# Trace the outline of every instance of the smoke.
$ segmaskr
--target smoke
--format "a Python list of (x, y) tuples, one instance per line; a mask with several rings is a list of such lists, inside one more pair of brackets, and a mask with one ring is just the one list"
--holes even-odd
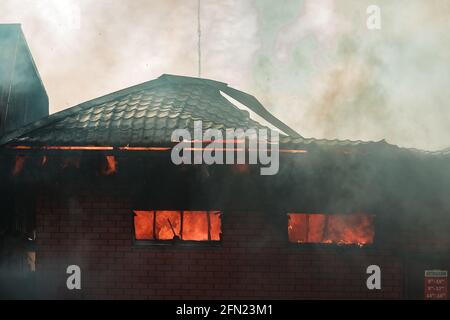
[[(294, 18), (292, 12), (286, 12), (282, 24), (277, 25), (278, 30), (274, 45), (266, 45), (264, 51), (256, 54), (259, 64), (253, 75), (257, 79), (258, 95), (281, 118), (304, 135), (325, 138), (376, 140), (386, 138), (388, 142), (404, 146), (428, 149), (440, 149), (450, 145), (449, 112), (445, 106), (450, 95), (447, 89), (450, 81), (447, 76), (449, 69), (448, 50), (450, 43), (447, 33), (450, 23), (447, 19), (450, 7), (445, 1), (377, 1), (382, 13), (382, 30), (372, 32), (366, 28), (366, 9), (372, 1), (305, 1)], [(273, 6), (259, 3), (261, 16), (259, 20), (264, 25), (273, 24)], [(273, 36), (262, 36), (262, 42), (274, 42)], [(298, 1), (286, 1), (294, 5)]]
[[(446, 148), (450, 145), (450, 110), (447, 106), (450, 96), (449, 62), (450, 54), (449, 20), (450, 4), (445, 0), (372, 1), (364, 0), (285, 0), (281, 1), (259, 0), (202, 0), (202, 77), (217, 79), (256, 96), (277, 116), (306, 137), (373, 140), (385, 139), (394, 144), (431, 150)], [(23, 29), (50, 98), (50, 112), (55, 112), (99, 96), (170, 73), (197, 76), (197, 0), (133, 0), (3, 0), (0, 4), (0, 23), (22, 23)], [(373, 3), (381, 7), (382, 30), (371, 31), (366, 28), (366, 8)]]

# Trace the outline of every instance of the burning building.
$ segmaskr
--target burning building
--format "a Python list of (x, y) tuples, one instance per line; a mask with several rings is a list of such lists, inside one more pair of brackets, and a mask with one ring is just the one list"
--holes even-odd
[[(254, 97), (218, 81), (178, 76), (164, 75), (157, 79), (89, 101), (5, 132), (0, 139), (2, 227), (5, 234), (14, 234), (24, 248), (14, 250), (31, 257), (33, 282), (30, 286), (38, 298), (114, 299), (119, 298), (170, 299), (227, 299), (382, 298), (387, 299), (424, 298), (425, 283), (424, 272), (428, 270), (447, 270), (450, 266), (450, 150), (432, 153), (400, 148), (382, 141), (372, 142), (306, 139), (269, 113)], [(260, 176), (259, 165), (175, 165), (171, 160), (171, 151), (177, 142), (172, 140), (172, 131), (182, 128), (193, 130), (194, 121), (202, 120), (203, 129), (258, 128), (265, 127), (250, 117), (250, 111), (281, 131), (279, 144), (280, 162), (278, 175)], [(367, 285), (367, 267), (378, 265), (381, 271), (381, 288), (370, 290)], [(69, 290), (67, 268), (75, 265), (81, 269), (81, 290)], [(447, 293), (441, 290), (430, 297), (445, 298)], [(232, 141), (233, 152), (239, 150), (241, 141)], [(30, 98), (30, 109), (42, 106)], [(11, 263), (9, 256), (3, 254), (2, 263)]]

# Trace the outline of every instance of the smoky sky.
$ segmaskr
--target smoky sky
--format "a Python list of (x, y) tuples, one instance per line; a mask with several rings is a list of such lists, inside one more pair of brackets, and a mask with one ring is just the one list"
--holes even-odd
[[(444, 0), (277, 0), (201, 0), (202, 34), (202, 77), (219, 80), (254, 95), (274, 114), (305, 137), (360, 140), (380, 140), (406, 147), (434, 150), (450, 147), (450, 1)], [(26, 37), (50, 99), (50, 111), (56, 112), (90, 99), (136, 84), (153, 79), (164, 73), (197, 76), (197, 0), (0, 0), (0, 23), (21, 23)], [(367, 7), (374, 4), (381, 8), (381, 30), (367, 30)]]

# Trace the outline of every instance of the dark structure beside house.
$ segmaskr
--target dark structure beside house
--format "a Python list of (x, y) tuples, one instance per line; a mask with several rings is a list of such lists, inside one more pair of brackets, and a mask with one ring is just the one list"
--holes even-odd
[[(16, 24), (0, 24), (0, 137), (7, 134), (41, 118), (48, 116), (48, 98), (20, 26)], [(0, 220), (0, 298), (3, 297), (3, 292), (8, 291), (7, 297), (26, 292), (30, 293), (33, 275), (28, 272), (34, 256), (25, 235), (22, 224), (17, 224), (11, 228), (18, 216), (23, 214), (29, 216), (24, 212), (19, 213), (20, 209), (14, 203), (13, 194), (10, 189), (7, 193), (3, 193), (2, 198)], [(12, 188), (2, 176), (1, 187), (2, 191)], [(18, 202), (24, 201), (22, 197)], [(17, 291), (12, 289), (20, 287)]]
[[(305, 139), (267, 112), (254, 97), (212, 80), (165, 75), (155, 80), (90, 101), (42, 119), (3, 136), (0, 141), (3, 227), (20, 234), (34, 243), (36, 282), (33, 286), (36, 298), (103, 298), (187, 299), (284, 298), (297, 299), (320, 298), (424, 298), (424, 270), (447, 270), (450, 266), (450, 199), (447, 195), (450, 185), (450, 151), (431, 153), (399, 148), (384, 142), (360, 142)], [(192, 132), (194, 121), (202, 119), (203, 129), (264, 128), (249, 117), (249, 113), (232, 104), (226, 96), (231, 97), (249, 108), (281, 131), (279, 174), (261, 177), (258, 165), (174, 165), (169, 156), (175, 144), (171, 137), (173, 129), (186, 128)], [(381, 269), (381, 290), (369, 290), (366, 285), (368, 265), (378, 265)], [(68, 290), (66, 268), (74, 264), (81, 268), (81, 290)], [(233, 141), (233, 147), (238, 150), (240, 141)]]
[(0, 25), (0, 136), (22, 127), (27, 124), (37, 120), (48, 115), (48, 98), (22, 31), (20, 25), (16, 24)]

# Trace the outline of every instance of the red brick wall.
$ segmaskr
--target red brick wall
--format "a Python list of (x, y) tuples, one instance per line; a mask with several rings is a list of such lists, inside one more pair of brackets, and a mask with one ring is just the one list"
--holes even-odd
[[(96, 299), (100, 298), (187, 299), (207, 298), (228, 299), (250, 298), (254, 299), (351, 298), (403, 298), (403, 267), (401, 258), (385, 249), (377, 248), (359, 248), (292, 246), (287, 241), (286, 226), (275, 223), (262, 213), (250, 212), (225, 212), (222, 223), (223, 240), (220, 247), (204, 247), (156, 246), (138, 247), (133, 245), (131, 208), (128, 200), (115, 197), (100, 197), (80, 196), (58, 201), (47, 198), (39, 199), (37, 206), (37, 282), (42, 297)], [(382, 289), (369, 291), (366, 287), (366, 267), (372, 264), (380, 265), (382, 272)], [(69, 291), (66, 287), (66, 267), (73, 264), (80, 266), (82, 273), (82, 289)]]

